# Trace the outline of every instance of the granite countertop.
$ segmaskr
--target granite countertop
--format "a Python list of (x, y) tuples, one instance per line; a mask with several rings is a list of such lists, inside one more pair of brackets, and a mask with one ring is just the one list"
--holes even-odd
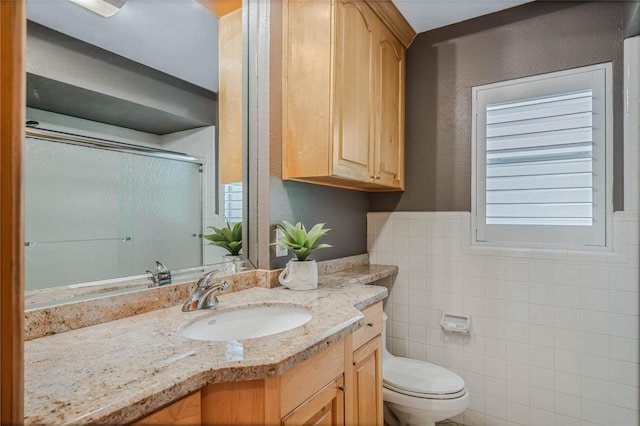
[(266, 289), (257, 287), (219, 296), (220, 304), (216, 311), (220, 312), (248, 305), (291, 304), (312, 310), (313, 316), (309, 322), (295, 329), (265, 337), (237, 341), (211, 342), (193, 340), (182, 336), (180, 329), (196, 320), (211, 315), (214, 311), (199, 311), (183, 313), (179, 305), (25, 342), (25, 425), (56, 424), (122, 424), (133, 421), (211, 383), (259, 379), (282, 373), (363, 326), (363, 316), (359, 310), (386, 297), (386, 287), (365, 284), (393, 275), (398, 271), (394, 266), (369, 265), (320, 276), (318, 289), (309, 291), (294, 291), (283, 288)]

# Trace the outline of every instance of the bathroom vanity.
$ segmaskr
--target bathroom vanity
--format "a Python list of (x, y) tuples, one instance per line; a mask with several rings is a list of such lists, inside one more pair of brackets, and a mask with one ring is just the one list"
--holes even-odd
[(250, 306), (289, 305), (303, 307), (313, 313), (311, 320), (302, 326), (274, 335), (244, 340), (202, 341), (185, 338), (180, 331), (193, 322), (212, 315), (212, 311), (183, 312), (175, 306), (29, 341), (25, 345), (25, 424), (238, 424), (302, 424), (310, 421), (315, 424), (322, 419), (329, 424), (382, 424), (381, 338), (382, 322), (382, 301), (387, 295), (386, 287), (367, 284), (396, 274), (397, 267), (369, 265), (321, 276), (318, 290), (298, 292), (282, 288), (253, 288), (219, 296), (219, 312)]
[(378, 301), (362, 310), (365, 325), (350, 335), (282, 374), (262, 379), (238, 382), (214, 383), (134, 423), (136, 425), (184, 424), (227, 425), (267, 425), (338, 424), (383, 425), (382, 400), (381, 354), (382, 302)]

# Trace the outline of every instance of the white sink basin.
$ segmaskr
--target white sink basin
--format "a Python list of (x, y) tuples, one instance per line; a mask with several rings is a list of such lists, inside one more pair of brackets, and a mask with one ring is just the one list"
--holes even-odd
[(182, 334), (186, 337), (197, 340), (216, 341), (237, 340), (267, 336), (293, 329), (307, 323), (312, 317), (311, 312), (303, 308), (285, 305), (274, 305), (270, 306), (249, 307), (231, 311), (215, 313), (191, 324), (182, 329)]

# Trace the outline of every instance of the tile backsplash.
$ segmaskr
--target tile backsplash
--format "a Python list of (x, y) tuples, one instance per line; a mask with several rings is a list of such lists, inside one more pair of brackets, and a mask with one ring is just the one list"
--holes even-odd
[[(640, 233), (637, 210), (613, 214), (613, 251), (584, 251), (470, 247), (470, 212), (401, 212), (368, 214), (368, 245), (371, 263), (398, 265), (399, 271), (386, 307), (389, 318), (387, 330), (389, 350), (397, 355), (424, 360), (447, 367), (464, 378), (472, 399), (470, 408), (456, 419), (466, 425), (585, 426), (590, 425), (633, 426), (639, 424), (639, 269)], [(470, 338), (442, 333), (438, 323), (443, 312), (472, 316)]]

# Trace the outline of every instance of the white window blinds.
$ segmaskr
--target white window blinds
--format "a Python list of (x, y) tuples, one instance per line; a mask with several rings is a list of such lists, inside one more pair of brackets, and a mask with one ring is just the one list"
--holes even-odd
[(610, 64), (606, 64), (500, 83), (474, 88), (474, 228), (477, 242), (492, 242), (583, 245), (605, 245), (607, 200), (606, 159), (607, 137), (610, 137), (610, 90), (606, 83), (610, 76)]
[(592, 225), (593, 160), (592, 139), (592, 90), (495, 104), (486, 106), (487, 122), (486, 143), (486, 223), (493, 224), (554, 225)]
[(237, 223), (243, 221), (243, 189), (242, 182), (234, 183), (224, 184), (224, 212), (225, 220), (230, 223)]

